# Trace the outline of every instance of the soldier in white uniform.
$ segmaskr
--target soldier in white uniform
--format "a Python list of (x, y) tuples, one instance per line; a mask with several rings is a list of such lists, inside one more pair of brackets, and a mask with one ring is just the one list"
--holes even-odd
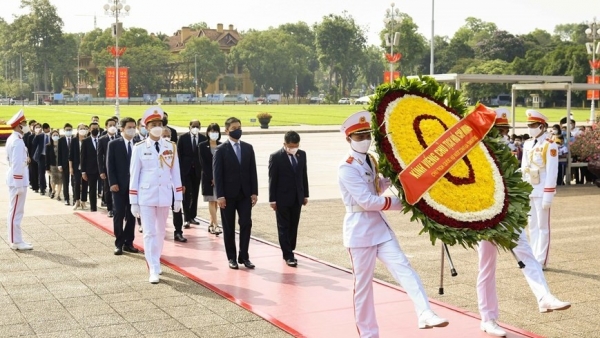
[(163, 130), (162, 126), (163, 112), (160, 107), (156, 106), (148, 109), (145, 113), (142, 122), (149, 131), (149, 137), (135, 145), (132, 155), (130, 166), (130, 188), (129, 195), (132, 214), (141, 218), (143, 228), (144, 248), (145, 256), (149, 270), (149, 282), (155, 284), (159, 282), (159, 276), (162, 272), (160, 266), (160, 258), (163, 246), (166, 229), (166, 223), (169, 211), (173, 202), (173, 192), (174, 194), (174, 211), (178, 212), (181, 208), (183, 197), (183, 188), (181, 184), (179, 162), (177, 155), (177, 149), (174, 143), (161, 138)]
[[(498, 300), (496, 288), (496, 272), (498, 249), (495, 245), (488, 241), (483, 241), (478, 244), (479, 264), (479, 271), (477, 281), (477, 287), (478, 305), (481, 318), (481, 322), (480, 326), (481, 330), (493, 336), (506, 336), (506, 333), (497, 323), (499, 315)], [(551, 294), (542, 270), (542, 267), (535, 258), (526, 236), (525, 232), (521, 232), (516, 247), (512, 250), (515, 254), (525, 265), (522, 271), (537, 301), (540, 312), (549, 312), (553, 310), (562, 310), (570, 307), (570, 303), (560, 301)], [(503, 108), (496, 110), (497, 116), (495, 126), (503, 128), (508, 127), (507, 111)]]
[(367, 153), (371, 143), (370, 125), (371, 117), (369, 112), (363, 111), (352, 115), (343, 124), (341, 130), (345, 135), (351, 149), (348, 157), (344, 158), (339, 167), (339, 183), (343, 201), (346, 208), (343, 227), (343, 243), (348, 249), (352, 263), (355, 284), (354, 293), (355, 320), (360, 337), (379, 337), (379, 331), (375, 314), (372, 281), (377, 257), (383, 262), (396, 280), (404, 288), (414, 304), (418, 319), (419, 328), (447, 326), (448, 320), (439, 317), (431, 310), (420, 278), (411, 266), (407, 258), (402, 251), (396, 237), (382, 211), (403, 209), (399, 197), (385, 197), (380, 195), (390, 186), (390, 180), (379, 176), (375, 159)]
[(558, 145), (552, 141), (551, 136), (546, 134), (547, 124), (547, 118), (536, 110), (526, 110), (527, 124), (531, 138), (524, 143), (521, 169), (523, 173), (523, 180), (529, 183), (534, 187), (530, 197), (530, 204), (531, 208), (528, 222), (531, 245), (535, 258), (545, 269), (548, 263), (550, 240), (550, 207), (556, 191), (558, 168)]
[(9, 166), (6, 179), (6, 183), (9, 188), (9, 197), (10, 203), (7, 221), (8, 236), (7, 238), (10, 242), (10, 247), (14, 250), (29, 250), (34, 249), (32, 245), (23, 241), (21, 227), (21, 223), (24, 212), (24, 207), (29, 183), (28, 156), (28, 152), (23, 140), (23, 128), (22, 124), (27, 124), (22, 109), (6, 123), (13, 129), (13, 133), (8, 137), (5, 147)]

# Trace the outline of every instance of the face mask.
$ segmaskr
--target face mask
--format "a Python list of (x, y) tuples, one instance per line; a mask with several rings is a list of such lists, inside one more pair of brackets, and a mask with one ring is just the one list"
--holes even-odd
[(65, 136), (70, 137), (71, 137), (73, 133), (72, 130), (65, 130)]
[(197, 135), (199, 132), (199, 128), (195, 127), (191, 129), (191, 133), (194, 135)]
[(107, 131), (108, 133), (113, 134), (113, 135), (117, 133), (117, 128), (114, 126), (112, 126), (108, 128)]
[(95, 137), (99, 134), (99, 130), (97, 129), (92, 129), (91, 131), (91, 135)]
[(55, 136), (57, 135), (53, 136), (52, 137), (53, 142), (54, 141), (58, 141), (59, 140), (59, 136)]
[(294, 155), (297, 153), (298, 149), (299, 148), (287, 148), (286, 146), (286, 150), (289, 154)]
[(556, 130), (556, 129), (552, 132), (556, 135), (560, 135), (561, 133), (561, 131), (560, 130)]
[(78, 131), (78, 134), (81, 136), (86, 136), (88, 132), (88, 131), (84, 129), (82, 129)]
[(28, 126), (23, 126), (22, 128), (22, 132), (24, 133), (28, 133), (30, 130)]
[(41, 129), (42, 128), (35, 128), (34, 130), (36, 134), (39, 133), (40, 133)]
[(542, 128), (540, 125), (539, 127), (535, 128), (528, 128), (529, 136), (530, 134), (532, 138), (536, 138), (541, 134)]
[(150, 129), (150, 134), (155, 137), (160, 137), (162, 134), (162, 127), (154, 127)]
[(365, 154), (367, 153), (369, 149), (371, 144), (371, 140), (366, 140), (360, 141), (358, 142), (351, 139), (351, 147), (354, 151)]
[(124, 133), (125, 133), (126, 136), (130, 137), (134, 137), (136, 132), (136, 130), (134, 129), (126, 129)]
[(234, 139), (237, 140), (239, 140), (241, 138), (242, 134), (242, 129), (236, 129), (238, 130), (231, 131), (229, 132), (229, 136)]
[(216, 132), (210, 132), (209, 134), (209, 138), (212, 140), (217, 140), (219, 137), (220, 133)]
[(140, 134), (144, 136), (146, 136), (148, 133), (147, 129), (145, 127), (141, 127), (140, 130)]

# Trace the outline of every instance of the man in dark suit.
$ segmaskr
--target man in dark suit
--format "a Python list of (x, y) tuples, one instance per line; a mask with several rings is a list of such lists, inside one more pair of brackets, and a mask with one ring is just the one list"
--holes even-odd
[[(250, 144), (238, 141), (242, 136), (241, 121), (233, 116), (225, 121), (225, 132), (230, 138), (217, 147), (213, 160), (214, 181), (217, 195), (217, 202), (221, 210), (221, 216), (223, 224), (223, 237), (230, 269), (238, 269), (238, 263), (243, 264), (248, 268), (252, 269), (256, 266), (249, 260), (248, 250), (252, 224), (251, 213), (252, 207), (257, 203), (258, 184), (255, 154), (253, 148)], [(240, 232), (239, 241), (240, 247), (236, 262), (235, 226), (235, 218), (236, 210), (239, 218)]]
[(178, 142), (178, 136), (177, 131), (173, 128), (168, 126), (168, 116), (167, 112), (164, 112), (163, 123), (163, 127), (166, 127), (170, 129), (171, 135), (171, 142), (179, 143)]
[(38, 167), (38, 179), (40, 191), (40, 195), (45, 195), (47, 184), (45, 175), (46, 173), (46, 165), (45, 161), (46, 149), (46, 144), (48, 144), (50, 140), (50, 127), (48, 123), (43, 123), (42, 128), (42, 132), (37, 135), (33, 138), (32, 145), (34, 151), (33, 160), (37, 163)]
[(88, 183), (89, 191), (90, 211), (94, 212), (97, 211), (97, 190), (99, 175), (99, 170), (97, 158), (97, 154), (99, 129), (99, 125), (96, 123), (91, 123), (89, 130), (91, 136), (83, 140), (81, 144), (81, 169), (82, 179)]
[(77, 134), (71, 141), (71, 146), (69, 150), (69, 169), (73, 185), (73, 202), (74, 210), (80, 208), (85, 211), (88, 194), (88, 181), (82, 180), (81, 149), (81, 145), (89, 133), (87, 125), (80, 123), (77, 128)]
[(35, 192), (39, 192), (38, 173), (37, 163), (33, 160), (34, 150), (32, 146), (32, 142), (34, 135), (35, 137), (34, 127), (37, 123), (34, 119), (28, 122), (29, 130), (23, 135), (23, 140), (28, 151), (29, 162), (28, 171), (29, 171), (30, 185), (31, 189)]
[(276, 212), (276, 216), (278, 231), (278, 237), (284, 260), (288, 266), (297, 267), (297, 261), (294, 256), (294, 252), (296, 245), (298, 227), (302, 206), (307, 204), (309, 195), (309, 188), (308, 183), (306, 153), (299, 149), (300, 137), (296, 131), (289, 131), (285, 134), (283, 148), (271, 154), (269, 161), (269, 199), (271, 208)]
[[(114, 210), (113, 225), (115, 238), (115, 246), (114, 255), (120, 255), (125, 251), (135, 253), (140, 252), (133, 245), (135, 225), (135, 218), (131, 212), (129, 198), (130, 162), (134, 144), (133, 139), (136, 133), (136, 123), (134, 119), (129, 117), (123, 117), (120, 123), (122, 138), (116, 138), (108, 143), (106, 159), (106, 165), (107, 179), (112, 195), (112, 200), (114, 203), (113, 212)], [(123, 229), (123, 222), (125, 219), (125, 226)]]
[[(58, 169), (61, 173), (63, 186), (64, 205), (70, 205), (70, 200), (69, 189), (70, 183), (69, 160), (69, 156), (71, 144), (73, 140), (73, 128), (71, 124), (67, 123), (63, 127), (65, 136), (61, 137), (58, 142), (58, 154), (57, 163)], [(76, 198), (73, 199), (75, 202)]]
[(100, 137), (98, 141), (97, 157), (98, 167), (99, 167), (100, 179), (102, 180), (103, 188), (102, 201), (106, 206), (108, 213), (108, 217), (113, 217), (113, 207), (112, 194), (109, 188), (109, 183), (107, 179), (107, 172), (106, 155), (109, 142), (119, 137), (117, 134), (116, 120), (112, 119), (107, 119), (105, 126), (106, 127), (106, 131), (105, 135)]
[(182, 182), (185, 188), (185, 192), (183, 198), (183, 212), (185, 220), (184, 227), (189, 228), (190, 224), (199, 225), (199, 222), (195, 221), (197, 214), (199, 191), (202, 171), (199, 154), (198, 145), (207, 140), (206, 136), (200, 134), (201, 123), (197, 120), (192, 120), (189, 125), (190, 131), (179, 138), (177, 146), (179, 157), (181, 177)]

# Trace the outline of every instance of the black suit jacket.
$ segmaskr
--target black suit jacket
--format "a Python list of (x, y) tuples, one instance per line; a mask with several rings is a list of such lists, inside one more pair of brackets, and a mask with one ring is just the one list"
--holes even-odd
[(28, 149), (28, 154), (31, 159), (33, 156), (33, 149), (31, 145), (34, 134), (33, 136), (32, 132), (28, 132), (23, 135), (23, 140), (27, 149)]
[[(105, 135), (99, 138), (98, 141), (97, 157), (98, 169), (100, 174), (107, 174), (106, 163), (106, 156), (108, 144), (110, 140), (109, 136), (106, 133)], [(114, 135), (115, 139), (119, 138), (118, 134)]]
[(298, 163), (296, 171), (294, 171), (288, 154), (283, 148), (270, 155), (269, 164), (269, 202), (276, 202), (278, 206), (290, 206), (296, 204), (302, 204), (304, 199), (309, 197), (309, 190), (307, 172), (307, 165), (306, 154), (303, 150), (298, 150), (295, 157)]
[[(212, 171), (213, 156), (210, 149), (210, 143), (208, 140), (199, 144), (198, 148), (199, 150), (199, 156), (201, 165), (204, 169), (201, 174), (201, 190), (203, 196), (213, 196), (213, 183), (212, 185), (213, 177), (213, 169)], [(221, 144), (218, 140), (217, 145)]]
[(36, 135), (35, 136), (32, 141), (33, 155), (33, 159), (37, 162), (38, 162), (44, 150), (45, 144), (45, 135), (46, 134), (43, 133)]
[[(118, 185), (119, 187), (119, 193), (125, 194), (129, 194), (130, 166), (130, 161), (127, 155), (127, 145), (122, 138), (118, 138), (109, 142), (107, 148), (106, 163), (107, 173), (109, 186)], [(135, 145), (132, 139), (132, 152)]]
[[(67, 138), (68, 137), (64, 136), (58, 140), (58, 143), (57, 166), (62, 167), (64, 172), (66, 170), (68, 173), (69, 165), (69, 148), (67, 144)], [(71, 138), (71, 145), (73, 142), (73, 140), (77, 141), (76, 138)]]
[[(193, 171), (191, 170), (195, 170), (197, 177), (201, 177), (202, 167), (200, 161), (199, 152), (198, 150), (194, 151), (192, 143), (192, 134), (188, 132), (180, 137), (177, 143), (177, 147), (179, 159), (182, 182), (185, 186), (188, 175)], [(207, 138), (199, 133), (196, 137), (197, 137), (197, 143), (198, 147), (201, 142), (207, 141)]]
[(236, 198), (241, 192), (245, 196), (258, 195), (258, 182), (255, 156), (253, 148), (250, 144), (240, 141), (241, 155), (241, 164), (237, 158), (235, 152), (231, 143), (227, 140), (217, 147), (213, 160), (213, 176), (218, 198), (222, 197), (229, 198)]
[(95, 174), (99, 174), (99, 170), (97, 158), (97, 151), (94, 145), (92, 136), (84, 139), (81, 146), (81, 172), (92, 175)]
[[(74, 136), (71, 142), (71, 147), (69, 153), (69, 161), (72, 162), (72, 167), (74, 172), (80, 170), (79, 168), (81, 164), (81, 148), (79, 142), (79, 138)], [(85, 137), (82, 142), (83, 144), (83, 141), (87, 139)], [(80, 169), (83, 169), (83, 165), (82, 168)]]
[(57, 166), (57, 152), (56, 154), (54, 150), (54, 146), (51, 142), (46, 145), (46, 158), (45, 160), (46, 170), (50, 170), (50, 166)]
[(178, 143), (178, 136), (177, 132), (174, 128), (167, 126), (167, 128), (169, 128), (171, 132), (171, 141), (177, 143)]

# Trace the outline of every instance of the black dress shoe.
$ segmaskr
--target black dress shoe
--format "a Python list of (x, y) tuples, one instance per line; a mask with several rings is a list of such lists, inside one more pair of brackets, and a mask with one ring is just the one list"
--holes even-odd
[(185, 222), (183, 226), (183, 228), (188, 229), (190, 229), (190, 222)]
[(40, 193), (41, 196), (44, 196), (45, 195), (45, 191), (43, 189)]
[(195, 225), (200, 225), (200, 223), (195, 220), (190, 220), (189, 223)]
[(247, 260), (240, 260), (239, 263), (244, 265), (246, 268), (250, 269), (254, 269), (255, 267), (255, 266), (249, 259)]
[(64, 205), (69, 206), (70, 204), (69, 200), (65, 200)]
[(238, 264), (235, 260), (231, 259), (229, 261), (229, 268), (232, 269), (239, 269)]
[(139, 250), (131, 245), (124, 245), (122, 250), (131, 253), (139, 253)]
[(123, 253), (123, 248), (119, 247), (116, 247), (114, 250), (114, 255), (122, 255)]
[(182, 236), (184, 235), (180, 234), (176, 234), (174, 235), (174, 239), (176, 242), (180, 242), (184, 243), (187, 242), (187, 239)]
[(287, 265), (291, 267), (297, 267), (297, 261), (294, 259), (287, 259), (286, 262)]
[(109, 211), (108, 213), (108, 217), (111, 218), (114, 216), (113, 211)]

